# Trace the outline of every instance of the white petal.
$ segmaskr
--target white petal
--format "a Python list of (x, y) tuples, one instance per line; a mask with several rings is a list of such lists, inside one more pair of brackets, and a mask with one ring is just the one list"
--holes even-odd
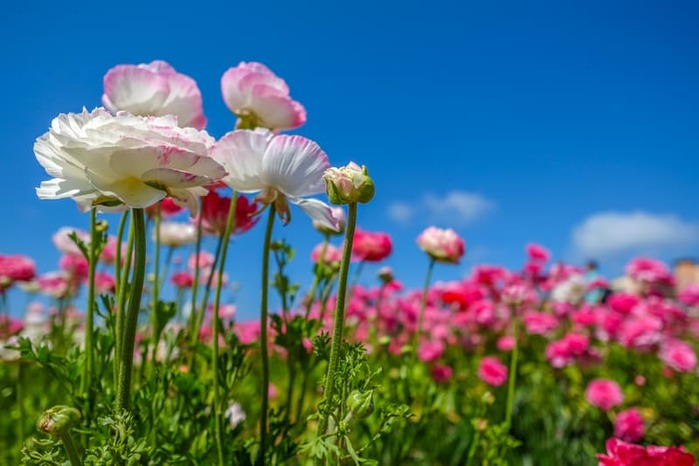
[(150, 183), (157, 183), (169, 188), (188, 188), (207, 184), (211, 184), (214, 180), (205, 176), (197, 175), (184, 171), (167, 168), (158, 168), (145, 171), (140, 178), (144, 181)]
[(105, 92), (102, 99), (104, 106), (114, 113), (121, 110), (138, 115), (149, 115), (158, 114), (157, 110), (162, 106), (170, 91), (167, 79), (147, 69), (131, 65), (119, 65), (108, 71), (104, 78), (104, 86)]
[(330, 166), (326, 155), (315, 142), (300, 136), (279, 135), (274, 137), (270, 143), (264, 156), (263, 170), (260, 177), (265, 185), (275, 187), (290, 197), (303, 197), (320, 193), (325, 191), (324, 173)]
[(134, 177), (129, 177), (116, 180), (103, 178), (97, 174), (87, 171), (88, 178), (97, 189), (107, 196), (116, 197), (124, 203), (131, 207), (140, 208), (148, 207), (156, 203), (166, 197), (167, 193), (165, 191), (149, 186), (139, 179)]
[(225, 135), (216, 143), (210, 154), (212, 158), (223, 165), (228, 174), (223, 181), (231, 187), (242, 192), (254, 192), (262, 190), (266, 187), (260, 178), (265, 150), (273, 136), (271, 132), (263, 130), (236, 130)]
[(328, 204), (316, 199), (298, 199), (289, 197), (288, 200), (297, 205), (313, 220), (318, 222), (324, 226), (335, 231), (339, 231), (339, 221), (333, 214), (332, 209)]

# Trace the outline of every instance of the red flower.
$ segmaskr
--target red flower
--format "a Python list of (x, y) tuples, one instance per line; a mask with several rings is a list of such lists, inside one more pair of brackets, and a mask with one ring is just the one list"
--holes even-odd
[[(205, 232), (219, 235), (224, 232), (230, 208), (231, 198), (222, 197), (216, 191), (209, 191), (207, 195), (202, 198), (202, 205), (201, 214), (203, 217), (202, 222), (202, 226)], [(258, 206), (256, 202), (250, 202), (245, 196), (239, 196), (236, 203), (234, 233), (241, 233), (247, 231), (259, 221), (259, 216), (252, 217), (258, 210)]]
[(684, 451), (684, 447), (664, 447), (651, 445), (647, 447), (627, 443), (615, 438), (607, 440), (606, 444), (607, 454), (598, 454), (599, 466), (695, 466), (695, 460), (694, 456)]
[(363, 231), (357, 228), (355, 232), (352, 251), (354, 258), (361, 261), (374, 262), (378, 262), (389, 256), (392, 250), (392, 242), (390, 237), (387, 233), (375, 232), (375, 233)]

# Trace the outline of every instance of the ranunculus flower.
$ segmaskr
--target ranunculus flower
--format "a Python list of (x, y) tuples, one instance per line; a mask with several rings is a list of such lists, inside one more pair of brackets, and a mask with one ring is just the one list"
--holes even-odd
[[(207, 195), (202, 198), (202, 206), (200, 214), (202, 217), (202, 227), (205, 232), (213, 234), (220, 235), (224, 233), (232, 200), (230, 197), (223, 197), (214, 191), (210, 191)], [(253, 216), (258, 210), (258, 206), (256, 202), (251, 202), (244, 196), (238, 196), (235, 207), (235, 214), (234, 227), (232, 233), (241, 233), (247, 231), (259, 221), (259, 216)]]
[(116, 283), (114, 277), (106, 273), (102, 272), (95, 272), (95, 288), (99, 294), (109, 294), (115, 292)]
[(680, 292), (678, 296), (678, 300), (687, 306), (691, 307), (695, 306), (699, 306), (699, 284), (690, 283)]
[(59, 261), (59, 268), (70, 275), (73, 280), (83, 281), (87, 280), (89, 272), (89, 263), (83, 256), (63, 255)]
[(333, 204), (341, 205), (353, 203), (369, 203), (374, 196), (375, 192), (374, 182), (368, 174), (366, 166), (361, 167), (353, 161), (346, 166), (338, 168), (332, 167), (327, 170), (324, 175), (328, 197)]
[(537, 261), (544, 262), (549, 261), (551, 255), (549, 251), (541, 245), (533, 243), (531, 243), (526, 246), (526, 252), (529, 258), (529, 260), (537, 262)]
[(157, 60), (148, 64), (130, 65), (119, 65), (109, 70), (104, 77), (104, 93), (102, 97), (103, 106), (112, 112), (125, 111), (135, 115), (146, 116), (155, 116), (176, 115), (177, 123), (180, 127), (193, 127), (197, 129), (204, 129), (207, 121), (203, 113), (201, 93), (195, 81), (188, 76), (177, 72), (174, 68), (164, 61)]
[(197, 232), (196, 226), (190, 223), (174, 222), (161, 222), (159, 230), (161, 244), (170, 247), (179, 247), (188, 244), (192, 244), (196, 242)]
[(311, 259), (314, 263), (318, 263), (325, 247), (325, 251), (323, 255), (323, 262), (326, 264), (333, 263), (337, 263), (341, 262), (342, 258), (342, 253), (341, 249), (331, 244), (322, 243), (315, 246), (311, 253)]
[(210, 184), (224, 176), (227, 171), (207, 154), (215, 141), (206, 132), (188, 128), (178, 128), (174, 117), (140, 117), (121, 112), (114, 116), (104, 109), (98, 108), (91, 112), (84, 111), (80, 114), (62, 114), (53, 120), (51, 129), (35, 141), (34, 151), (38, 161), (54, 179), (42, 182), (36, 193), (40, 199), (73, 198), (84, 209), (96, 205), (117, 206), (123, 204), (136, 208), (145, 208), (169, 196), (194, 212), (198, 209), (197, 197), (206, 194), (207, 190), (201, 186)]
[(224, 411), (224, 417), (228, 419), (230, 424), (231, 429), (234, 429), (247, 418), (246, 414), (239, 403), (234, 402)]
[(650, 445), (646, 447), (628, 443), (616, 438), (607, 440), (606, 445), (607, 454), (598, 454), (599, 466), (695, 466), (695, 461), (694, 456), (689, 453), (685, 452), (683, 447), (665, 447)]
[(238, 128), (250, 128), (261, 127), (278, 130), (297, 128), (306, 122), (306, 112), (303, 106), (289, 97), (289, 89), (284, 80), (278, 77), (263, 64), (254, 62), (241, 62), (238, 66), (228, 69), (221, 78), (221, 88), (224, 100), (228, 108), (240, 118)]
[(191, 288), (194, 282), (194, 278), (192, 274), (188, 272), (181, 271), (176, 273), (171, 276), (170, 281), (175, 287), (180, 288)]
[(589, 403), (605, 411), (607, 411), (613, 407), (619, 405), (623, 402), (623, 395), (619, 384), (614, 381), (605, 379), (595, 379), (589, 383), (586, 389), (585, 396)]
[(481, 359), (478, 371), (478, 377), (490, 385), (497, 386), (504, 384), (508, 377), (508, 369), (497, 357), (487, 356)]
[(327, 156), (315, 142), (300, 136), (276, 135), (266, 130), (238, 130), (228, 133), (219, 140), (210, 155), (225, 167), (229, 174), (222, 179), (230, 187), (244, 193), (254, 193), (261, 192), (255, 199), (265, 204), (273, 204), (283, 223), (289, 223), (291, 214), (288, 203), (296, 204), (312, 219), (334, 230), (338, 229), (338, 219), (334, 217), (330, 206), (320, 200), (306, 197), (325, 192), (323, 174), (329, 167)]
[(442, 384), (446, 383), (450, 381), (453, 375), (453, 370), (451, 366), (445, 365), (436, 365), (431, 369), (431, 373), (433, 380), (437, 383)]
[(632, 408), (619, 412), (614, 420), (614, 436), (626, 442), (636, 442), (642, 439), (645, 432), (645, 425), (640, 413), (637, 408)]
[(428, 340), (420, 343), (417, 349), (417, 355), (420, 360), (424, 362), (432, 362), (440, 358), (443, 354), (445, 350), (445, 345), (442, 341), (434, 340)]
[(81, 240), (87, 246), (90, 242), (90, 233), (82, 230), (71, 227), (62, 227), (53, 234), (52, 239), (53, 242), (56, 247), (62, 254), (75, 256), (84, 257), (80, 249), (70, 236), (74, 233), (80, 241)]
[(201, 269), (205, 269), (210, 268), (214, 265), (215, 261), (215, 256), (207, 251), (200, 251), (198, 258), (196, 254), (192, 254), (189, 258), (187, 263), (188, 269), (194, 270), (197, 266)]
[(5, 289), (10, 287), (14, 282), (21, 281), (28, 281), (34, 279), (36, 275), (35, 263), (27, 257), (19, 255), (4, 255), (0, 254), (0, 293)]
[(643, 257), (638, 257), (629, 262), (626, 268), (626, 274), (635, 280), (642, 282), (655, 283), (664, 283), (668, 284), (673, 282), (673, 278), (668, 268), (664, 263), (657, 260)]
[(458, 264), (465, 251), (465, 244), (462, 238), (452, 229), (442, 229), (432, 226), (424, 230), (417, 239), (417, 245), (432, 258), (439, 262)]
[(353, 241), (352, 250), (353, 257), (357, 260), (371, 262), (378, 262), (389, 256), (392, 250), (392, 241), (388, 234), (380, 232), (369, 232), (356, 228)]
[(170, 198), (166, 198), (159, 202), (146, 208), (145, 211), (150, 218), (154, 218), (156, 215), (158, 207), (160, 208), (160, 212), (161, 218), (165, 218), (173, 216), (182, 211), (183, 207), (178, 205)]
[(679, 372), (690, 372), (697, 366), (697, 356), (691, 345), (679, 340), (670, 340), (663, 344), (660, 351), (660, 359), (668, 366)]

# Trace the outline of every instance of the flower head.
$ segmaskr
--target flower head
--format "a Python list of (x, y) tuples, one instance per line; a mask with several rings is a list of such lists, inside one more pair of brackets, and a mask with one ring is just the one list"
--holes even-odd
[(305, 197), (324, 192), (323, 172), (330, 166), (326, 155), (316, 143), (300, 136), (276, 135), (266, 130), (238, 130), (228, 133), (219, 140), (210, 155), (225, 167), (229, 174), (222, 179), (230, 187), (244, 193), (260, 193), (255, 199), (265, 204), (273, 204), (284, 223), (289, 223), (291, 214), (288, 203), (296, 204), (312, 219), (327, 227), (335, 230), (339, 230), (339, 222), (328, 205), (319, 200)]
[[(224, 233), (232, 200), (231, 198), (220, 196), (216, 191), (210, 191), (202, 199), (202, 207), (200, 215), (202, 215), (202, 227), (205, 232), (213, 234), (220, 235)], [(235, 219), (232, 233), (241, 233), (246, 231), (253, 227), (260, 218), (252, 215), (258, 211), (258, 206), (256, 202), (251, 202), (244, 196), (238, 196), (235, 207)]]
[(195, 81), (190, 77), (178, 72), (166, 62), (157, 60), (148, 64), (130, 65), (119, 65), (109, 70), (104, 78), (104, 93), (102, 97), (103, 106), (112, 112), (125, 111), (135, 115), (148, 116), (156, 116), (175, 115), (179, 126), (203, 129), (207, 121), (203, 113), (201, 93)]
[(496, 357), (488, 356), (481, 360), (478, 371), (478, 377), (490, 385), (495, 386), (500, 386), (508, 379), (508, 370), (506, 366), (499, 361)]
[(366, 166), (361, 167), (354, 162), (350, 162), (347, 166), (339, 168), (332, 167), (325, 171), (324, 177), (326, 184), (326, 191), (331, 202), (340, 205), (354, 203), (369, 203), (374, 196), (375, 192), (375, 187), (373, 181), (369, 176)]
[(4, 255), (0, 254), (0, 293), (11, 286), (14, 282), (21, 281), (28, 281), (34, 279), (36, 275), (35, 262), (27, 257), (19, 255)]
[(50, 131), (38, 138), (33, 148), (38, 161), (54, 179), (42, 183), (36, 194), (42, 199), (74, 198), (84, 209), (99, 205), (113, 206), (122, 204), (136, 208), (148, 207), (170, 195), (178, 204), (197, 210), (197, 197), (206, 194), (207, 190), (203, 187), (224, 176), (227, 171), (207, 154), (215, 141), (206, 132), (177, 127), (175, 117), (140, 117), (120, 112), (114, 116), (102, 108), (90, 112), (62, 114), (53, 120)]
[(439, 262), (458, 264), (465, 251), (465, 243), (453, 229), (441, 229), (433, 226), (427, 228), (417, 239), (417, 243), (421, 249), (427, 253), (431, 258)]
[(159, 226), (160, 241), (162, 245), (173, 247), (179, 247), (187, 244), (191, 244), (195, 243), (197, 235), (197, 230), (195, 225), (189, 223), (175, 222), (162, 222)]
[(356, 227), (352, 248), (352, 254), (355, 259), (370, 262), (378, 262), (389, 256), (392, 250), (392, 243), (391, 238), (388, 234), (380, 232), (372, 232), (364, 231)]
[(623, 402), (623, 395), (619, 384), (614, 381), (605, 379), (595, 379), (589, 383), (586, 389), (585, 396), (589, 403), (605, 411), (609, 410), (613, 407), (619, 405)]
[(634, 408), (629, 409), (621, 412), (619, 412), (614, 420), (614, 433), (615, 437), (628, 442), (636, 442), (642, 439), (645, 432), (645, 427), (643, 419), (638, 409)]
[(616, 438), (612, 438), (606, 441), (607, 454), (598, 454), (599, 466), (637, 466), (641, 465), (656, 466), (695, 466), (695, 461), (693, 455), (684, 451), (684, 447), (665, 447), (650, 445), (646, 447), (638, 445), (630, 444)]
[(303, 106), (290, 98), (288, 85), (263, 64), (255, 62), (241, 62), (238, 66), (228, 69), (221, 78), (221, 88), (224, 100), (228, 108), (240, 118), (238, 128), (251, 128), (260, 127), (279, 130), (296, 128), (304, 124), (306, 120), (306, 112)]

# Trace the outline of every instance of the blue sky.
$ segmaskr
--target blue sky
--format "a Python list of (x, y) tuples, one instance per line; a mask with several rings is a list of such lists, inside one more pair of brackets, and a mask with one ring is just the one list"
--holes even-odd
[[(520, 267), (525, 243), (535, 241), (550, 247), (556, 259), (578, 261), (595, 256), (609, 275), (619, 274), (625, 261), (636, 254), (651, 254), (669, 262), (680, 256), (698, 256), (699, 223), (697, 175), (699, 171), (699, 52), (698, 5), (692, 1), (480, 2), (368, 2), (350, 2), (200, 2), (178, 5), (172, 2), (39, 2), (11, 5), (0, 18), (0, 47), (4, 62), (0, 80), (4, 95), (0, 130), (5, 220), (0, 231), (0, 253), (32, 255), (42, 273), (57, 268), (58, 255), (49, 238), (61, 225), (88, 226), (71, 201), (38, 201), (33, 190), (47, 176), (32, 154), (32, 144), (57, 114), (100, 106), (103, 74), (114, 65), (164, 59), (199, 82), (211, 134), (218, 138), (233, 127), (234, 119), (221, 100), (219, 85), (221, 73), (242, 61), (262, 61), (289, 83), (292, 95), (308, 109), (308, 123), (296, 132), (319, 142), (335, 166), (352, 160), (367, 165), (378, 187), (375, 201), (359, 210), (363, 229), (387, 231), (394, 237), (394, 253), (388, 262), (408, 286), (419, 286), (427, 262), (413, 241), (428, 224), (455, 228), (467, 241), (468, 254), (461, 266), (439, 267), (436, 279), (454, 279), (466, 274), (475, 262)], [(256, 313), (259, 266), (263, 230), (259, 228), (236, 240), (229, 274), (242, 285), (239, 302), (243, 314)], [(305, 287), (311, 270), (307, 255), (316, 241), (308, 222), (298, 211), (289, 227), (274, 230), (298, 248), (291, 272)]]

